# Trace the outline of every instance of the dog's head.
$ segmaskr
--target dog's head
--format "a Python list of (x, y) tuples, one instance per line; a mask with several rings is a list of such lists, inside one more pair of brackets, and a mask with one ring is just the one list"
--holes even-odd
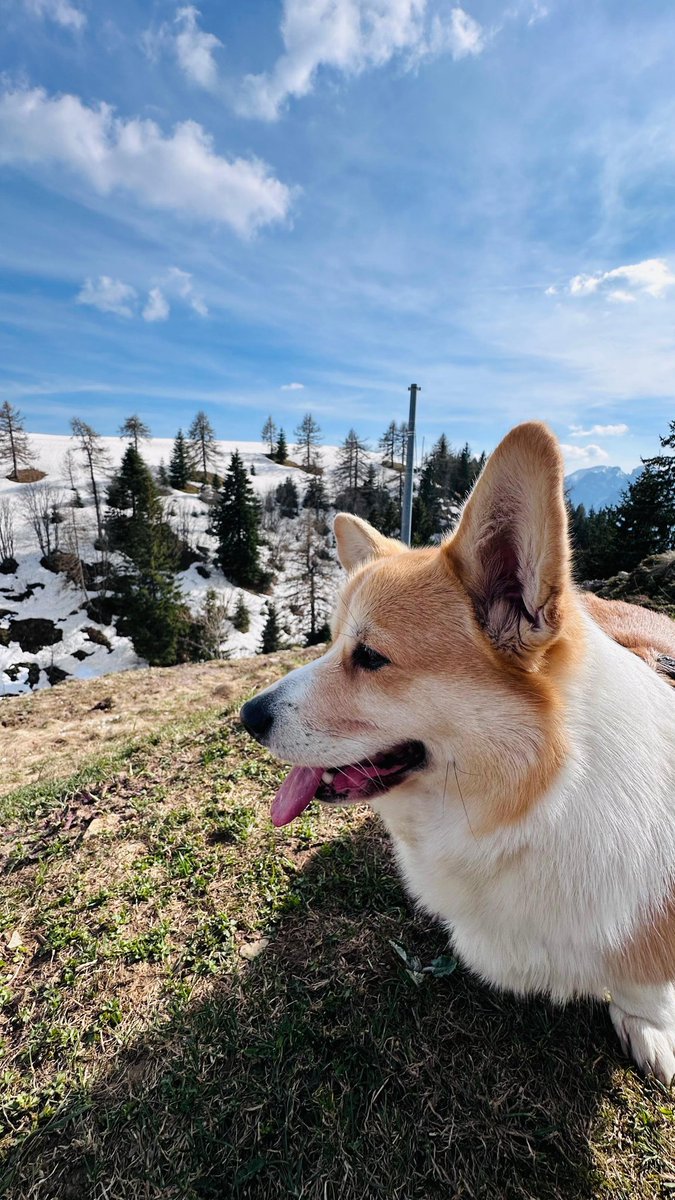
[(274, 801), (273, 822), (283, 825), (299, 814), (315, 796), (326, 802), (360, 802), (443, 790), (444, 803), (465, 795), (497, 798), (501, 819), (513, 819), (560, 763), (562, 750), (557, 681), (572, 657), (573, 610), (561, 453), (554, 437), (543, 424), (529, 423), (515, 428), (494, 451), (463, 510), (456, 532), (441, 547), (411, 550), (383, 536), (357, 517), (340, 513), (334, 522), (339, 558), (348, 575), (333, 617), (331, 648), (318, 660), (291, 673), (242, 707), (241, 717), (248, 731), (282, 760), (296, 765)]

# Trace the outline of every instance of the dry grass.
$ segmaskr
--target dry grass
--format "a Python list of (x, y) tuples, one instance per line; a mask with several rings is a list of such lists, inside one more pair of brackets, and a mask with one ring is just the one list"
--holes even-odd
[[(582, 1005), (563, 1010), (495, 995), (443, 958), (436, 973), (417, 971), (446, 953), (441, 929), (413, 914), (400, 888), (380, 826), (364, 811), (310, 812), (283, 832), (271, 828), (267, 806), (280, 777), (277, 765), (244, 738), (233, 715), (211, 712), (87, 763), (71, 781), (31, 787), (7, 797), (2, 806), (7, 829), (0, 914), (4, 985), (0, 1032), (4, 1044), (0, 1192), (10, 1200), (211, 1200), (231, 1196), (248, 1200), (517, 1200), (655, 1200), (675, 1192), (675, 1130), (671, 1098), (658, 1085), (641, 1081), (618, 1051), (605, 1014)], [(390, 945), (393, 940), (406, 948), (407, 965)]]

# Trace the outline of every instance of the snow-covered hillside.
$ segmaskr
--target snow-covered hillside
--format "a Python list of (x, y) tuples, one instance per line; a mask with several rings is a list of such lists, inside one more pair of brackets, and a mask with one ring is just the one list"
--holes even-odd
[[(83, 582), (45, 568), (27, 508), (31, 486), (50, 495), (50, 503), (58, 506), (65, 519), (58, 529), (62, 545), (71, 548), (75, 538), (79, 555), (86, 564), (99, 558), (94, 547), (95, 513), (84, 469), (72, 438), (56, 435), (31, 435), (31, 447), (36, 455), (35, 466), (45, 473), (45, 478), (34, 485), (19, 484), (0, 477), (0, 504), (8, 499), (14, 531), (14, 557), (18, 563), (16, 571), (0, 574), (0, 697), (47, 686), (68, 677), (87, 678), (142, 665), (129, 639), (118, 634), (115, 627), (92, 619), (91, 600), (95, 592)], [(269, 597), (233, 587), (211, 561), (193, 564), (179, 575), (179, 583), (193, 613), (203, 608), (208, 590), (214, 590), (228, 617), (234, 614), (238, 599), (242, 596), (251, 616), (247, 632), (237, 632), (226, 618), (224, 652), (233, 658), (258, 652)], [(291, 642), (302, 642), (303, 611), (293, 600), (290, 561), (300, 533), (299, 521), (275, 517), (264, 518), (263, 565), (273, 559), (276, 579), (272, 596), (279, 609), (285, 636)], [(309, 481), (306, 472), (270, 462), (261, 442), (217, 442), (222, 457), (217, 470), (223, 475), (236, 448), (250, 473), (250, 482), (262, 499), (289, 475), (295, 479), (301, 497)], [(216, 542), (207, 532), (210, 521), (210, 507), (199, 495), (173, 491), (165, 500), (165, 508), (172, 522), (193, 544), (206, 549), (210, 561)], [(142, 457), (153, 467), (169, 463), (173, 440), (156, 438), (141, 444)], [(122, 458), (126, 444), (118, 438), (103, 438), (110, 462), (100, 473), (102, 488)], [(337, 447), (323, 447), (322, 462), (329, 471), (335, 462)], [(74, 484), (85, 508), (73, 508)], [(329, 569), (337, 582), (339, 567), (331, 563)]]

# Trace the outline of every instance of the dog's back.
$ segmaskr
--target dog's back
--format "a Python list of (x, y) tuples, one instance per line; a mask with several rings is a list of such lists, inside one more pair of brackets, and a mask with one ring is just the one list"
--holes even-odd
[(675, 686), (675, 622), (665, 615), (637, 605), (615, 600), (605, 600), (591, 593), (582, 593), (582, 599), (587, 612), (609, 637), (635, 654)]

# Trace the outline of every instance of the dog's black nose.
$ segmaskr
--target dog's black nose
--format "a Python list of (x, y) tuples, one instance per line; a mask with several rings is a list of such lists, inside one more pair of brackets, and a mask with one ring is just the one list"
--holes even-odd
[(274, 717), (269, 699), (265, 695), (249, 700), (242, 708), (240, 712), (240, 718), (248, 733), (260, 742), (264, 742), (266, 736), (269, 732), (274, 721)]

